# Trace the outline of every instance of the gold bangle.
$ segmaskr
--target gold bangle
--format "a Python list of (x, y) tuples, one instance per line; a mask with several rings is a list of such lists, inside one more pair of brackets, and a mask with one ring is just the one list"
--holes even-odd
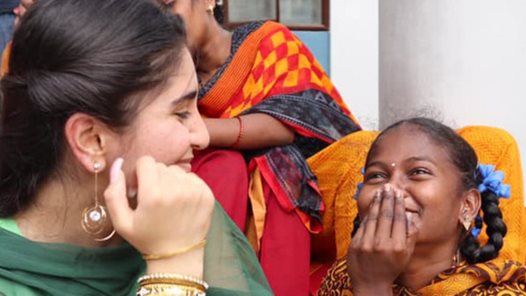
[(206, 292), (200, 290), (178, 285), (154, 284), (142, 286), (137, 290), (136, 295), (139, 296), (146, 296), (150, 295), (161, 296), (205, 296)]
[(173, 284), (178, 285), (191, 286), (204, 291), (208, 289), (208, 284), (204, 281), (196, 277), (184, 275), (168, 273), (153, 273), (151, 274), (147, 274), (139, 278), (137, 282), (141, 286), (145, 285), (154, 284)]
[(202, 291), (206, 291), (207, 287), (204, 282), (200, 281), (192, 281), (175, 278), (157, 278), (155, 279), (152, 278), (148, 279), (144, 279), (140, 282), (140, 286), (157, 285), (161, 284), (162, 285), (171, 285), (182, 286)]
[(206, 244), (206, 239), (203, 239), (197, 243), (180, 249), (170, 253), (162, 254), (142, 254), (143, 259), (146, 260), (156, 260), (168, 258), (176, 256), (197, 249), (204, 247)]

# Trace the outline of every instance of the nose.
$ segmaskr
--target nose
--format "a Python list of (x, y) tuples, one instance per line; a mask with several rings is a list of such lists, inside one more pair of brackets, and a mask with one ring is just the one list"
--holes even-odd
[(401, 191), (402, 193), (406, 193), (407, 186), (406, 177), (403, 173), (397, 170), (396, 170), (392, 172), (389, 182), (395, 189)]
[(210, 136), (208, 130), (204, 121), (200, 114), (196, 118), (195, 122), (193, 123), (190, 138), (192, 148), (196, 150), (202, 150), (208, 147), (208, 146), (210, 142)]

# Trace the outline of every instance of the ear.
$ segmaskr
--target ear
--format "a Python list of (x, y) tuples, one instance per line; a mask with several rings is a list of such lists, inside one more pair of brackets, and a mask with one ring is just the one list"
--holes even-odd
[(82, 113), (75, 113), (67, 119), (64, 129), (65, 138), (74, 157), (86, 170), (93, 173), (95, 172), (94, 163), (96, 162), (100, 164), (99, 171), (103, 171), (106, 166), (106, 160), (108, 152), (109, 143), (114, 139), (115, 135), (105, 124), (92, 116)]
[(481, 205), (481, 194), (477, 189), (473, 188), (464, 193), (461, 203), (460, 208), (459, 215), (458, 219), (462, 224), (466, 215), (470, 218), (470, 221), (473, 221), (479, 212)]
[(216, 1), (214, 0), (205, 0), (203, 1), (206, 9), (209, 10), (211, 6), (213, 12), (213, 7), (214, 9), (216, 5)]

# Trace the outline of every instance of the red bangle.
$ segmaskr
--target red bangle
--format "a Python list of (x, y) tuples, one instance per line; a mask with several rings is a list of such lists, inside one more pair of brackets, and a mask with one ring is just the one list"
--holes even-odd
[(234, 148), (238, 148), (238, 146), (240, 143), (243, 133), (244, 129), (243, 122), (241, 118), (242, 117), (234, 117), (238, 120), (239, 124), (239, 132), (235, 142), (229, 147)]

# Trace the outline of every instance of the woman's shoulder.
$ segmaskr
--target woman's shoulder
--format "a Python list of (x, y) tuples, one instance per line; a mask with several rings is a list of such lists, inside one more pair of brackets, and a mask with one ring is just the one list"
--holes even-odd
[(256, 32), (264, 35), (273, 34), (279, 31), (286, 33), (287, 35), (292, 34), (292, 31), (285, 25), (281, 23), (270, 20), (264, 20), (251, 22), (238, 27), (233, 31), (234, 36), (238, 35), (241, 36), (247, 35)]

